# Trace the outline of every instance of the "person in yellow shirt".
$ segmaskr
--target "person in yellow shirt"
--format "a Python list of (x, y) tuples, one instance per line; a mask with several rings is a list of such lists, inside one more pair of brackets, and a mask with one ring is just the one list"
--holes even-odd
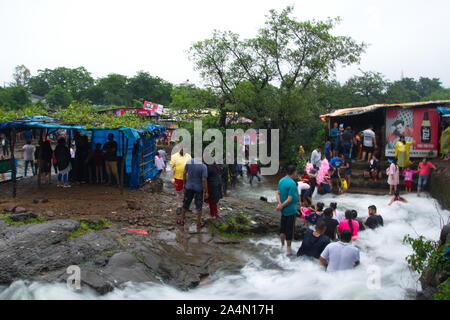
[(395, 148), (395, 156), (397, 159), (397, 163), (400, 168), (405, 168), (409, 166), (410, 166), (411, 162), (410, 161), (410, 150), (411, 146), (416, 142), (412, 141), (406, 142), (405, 137), (401, 136), (399, 141), (396, 143)]
[(177, 213), (180, 212), (183, 204), (184, 177), (184, 173), (186, 162), (192, 158), (187, 152), (186, 154), (182, 148), (178, 153), (173, 154), (171, 157), (170, 164), (172, 168), (173, 173), (173, 177), (172, 181), (175, 185), (176, 194), (177, 200)]

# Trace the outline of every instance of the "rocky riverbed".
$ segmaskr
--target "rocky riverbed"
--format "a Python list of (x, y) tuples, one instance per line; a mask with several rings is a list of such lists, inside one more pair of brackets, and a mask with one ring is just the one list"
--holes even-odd
[[(277, 233), (279, 226), (279, 217), (272, 204), (258, 200), (244, 200), (226, 197), (221, 203), (221, 218), (213, 222), (209, 222), (205, 228), (196, 231), (194, 214), (189, 214), (186, 226), (182, 227), (175, 224), (177, 217), (174, 206), (175, 196), (170, 192), (151, 193), (155, 186), (149, 186), (139, 191), (128, 191), (121, 197), (115, 189), (104, 191), (101, 187), (85, 186), (69, 189), (57, 189), (56, 193), (40, 191), (25, 185), (25, 189), (32, 189), (27, 193), (20, 193), (16, 200), (3, 200), (3, 213), (0, 222), (0, 284), (6, 285), (18, 280), (61, 282), (67, 280), (67, 266), (76, 265), (81, 268), (81, 282), (103, 294), (128, 282), (140, 283), (144, 282), (163, 283), (184, 290), (198, 286), (207, 281), (209, 276), (218, 272), (238, 273), (247, 262), (245, 252), (248, 246), (248, 236), (255, 238)], [(304, 223), (298, 222), (295, 238), (300, 239), (308, 228)], [(123, 228), (140, 230), (149, 234), (140, 234)], [(83, 202), (81, 196), (87, 197)], [(92, 195), (95, 190), (98, 196)]]

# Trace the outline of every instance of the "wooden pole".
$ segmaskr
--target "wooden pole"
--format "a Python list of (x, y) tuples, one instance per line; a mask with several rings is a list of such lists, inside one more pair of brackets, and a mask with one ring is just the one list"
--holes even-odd
[(12, 172), (12, 180), (13, 184), (12, 195), (13, 198), (16, 198), (17, 188), (17, 181), (16, 177), (17, 173), (17, 169), (15, 163), (15, 152), (14, 154), (16, 139), (16, 131), (14, 127), (11, 130), (11, 141), (10, 145), (11, 159), (10, 157)]

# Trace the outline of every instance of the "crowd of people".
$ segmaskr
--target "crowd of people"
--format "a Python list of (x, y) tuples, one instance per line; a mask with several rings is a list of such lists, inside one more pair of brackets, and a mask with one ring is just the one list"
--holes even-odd
[[(344, 124), (335, 123), (330, 131), (330, 135), (325, 144), (322, 156), (322, 146), (319, 146), (312, 151), (310, 159), (312, 170), (305, 170), (302, 180), (303, 200), (308, 193), (307, 189), (314, 190), (317, 185), (319, 194), (333, 193), (338, 194), (344, 193), (351, 187), (352, 173), (352, 162), (357, 161), (367, 161), (367, 169), (363, 172), (364, 177), (373, 181), (378, 181), (383, 177), (380, 161), (377, 155), (380, 154), (379, 142), (372, 125), (358, 133), (353, 132), (351, 127), (347, 126), (344, 130)], [(390, 166), (386, 169), (387, 183), (389, 187), (389, 195), (396, 193), (403, 177), (404, 190), (408, 193), (412, 191), (414, 174), (419, 174), (417, 189), (417, 195), (419, 196), (427, 184), (431, 169), (437, 169), (426, 157), (419, 162), (416, 170), (412, 170), (412, 163), (410, 159), (410, 149), (416, 143), (412, 141), (406, 141), (404, 136), (400, 136), (395, 145), (395, 153), (394, 158), (388, 160)], [(316, 181), (317, 172), (323, 170), (320, 181)], [(326, 158), (326, 170), (323, 165)]]
[[(32, 176), (40, 175), (40, 183), (45, 184), (51, 184), (52, 170), (57, 177), (57, 187), (70, 187), (74, 184), (91, 183), (101, 184), (106, 183), (120, 185), (120, 181), (118, 167), (118, 155), (117, 157), (118, 146), (113, 134), (108, 134), (108, 141), (103, 144), (97, 143), (93, 149), (87, 135), (76, 131), (72, 141), (69, 140), (64, 130), (60, 130), (48, 137), (41, 139), (34, 137), (30, 129), (18, 137), (19, 142), (21, 138), (26, 140), (22, 148), (23, 172), (23, 176), (27, 177), (30, 172)], [(10, 158), (9, 145), (9, 141), (6, 135), (0, 136), (0, 145), (6, 146), (3, 150), (3, 158)], [(38, 142), (33, 144), (33, 137)], [(106, 177), (107, 181), (103, 178)]]
[(296, 256), (307, 256), (317, 259), (325, 266), (328, 272), (351, 269), (359, 264), (359, 249), (354, 246), (351, 241), (357, 241), (359, 232), (366, 229), (374, 229), (384, 225), (382, 216), (378, 214), (376, 206), (372, 205), (368, 207), (368, 218), (364, 221), (358, 218), (357, 210), (346, 210), (344, 214), (337, 210), (337, 203), (333, 202), (326, 208), (324, 203), (320, 202), (313, 205), (307, 201), (302, 201), (302, 177), (298, 175), (296, 167), (291, 165), (286, 168), (286, 176), (279, 181), (276, 194), (277, 204), (276, 210), (281, 212), (280, 231), (281, 246), (286, 248), (288, 255), (292, 255), (292, 241), (294, 236), (295, 224), (296, 219), (303, 219), (311, 226), (305, 235)]
[[(203, 203), (208, 203), (210, 212), (210, 219), (217, 219), (219, 216), (219, 209), (218, 202), (228, 193), (228, 189), (235, 189), (237, 185), (239, 177), (243, 178), (244, 174), (243, 165), (237, 163), (229, 164), (204, 164), (202, 157), (192, 157), (182, 149), (179, 152), (172, 154), (169, 164), (172, 170), (172, 182), (175, 186), (177, 207), (176, 212), (179, 216), (177, 222), (180, 226), (185, 224), (186, 212), (191, 211), (190, 206), (194, 200), (195, 211), (197, 218), (197, 227), (201, 228), (205, 225), (202, 221), (202, 215)], [(249, 184), (252, 185), (255, 178), (260, 182), (260, 166), (256, 160), (252, 160), (245, 165)], [(166, 158), (160, 153), (166, 151), (160, 150), (156, 156), (155, 161), (160, 158)], [(160, 172), (166, 168), (164, 162), (161, 162)]]

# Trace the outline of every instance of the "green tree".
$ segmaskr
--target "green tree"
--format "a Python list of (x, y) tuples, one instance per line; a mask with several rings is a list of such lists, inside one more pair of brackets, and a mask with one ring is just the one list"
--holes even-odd
[(29, 69), (24, 65), (19, 65), (15, 67), (15, 71), (13, 75), (14, 83), (15, 86), (28, 87), (28, 83), (31, 76), (31, 73)]
[(94, 80), (88, 71), (84, 67), (80, 67), (73, 69), (62, 67), (54, 69), (49, 69), (39, 70), (37, 75), (29, 79), (29, 87), (32, 93), (39, 95), (44, 96), (57, 86), (68, 90), (74, 99), (79, 100), (83, 98), (87, 89), (94, 85)]
[(133, 77), (128, 80), (128, 86), (132, 99), (145, 100), (165, 105), (169, 105), (171, 101), (171, 97), (172, 85), (158, 77), (152, 77), (148, 72), (140, 71)]
[(132, 105), (132, 96), (127, 88), (128, 84), (128, 77), (118, 74), (110, 74), (103, 78), (98, 79), (97, 85), (103, 92), (104, 97), (103, 104), (112, 105)]
[(384, 77), (381, 73), (375, 72), (365, 72), (361, 70), (362, 74), (363, 75), (351, 77), (345, 84), (343, 89), (351, 96), (352, 104), (346, 107), (354, 107), (374, 104), (385, 103), (385, 95), (389, 85), (388, 81), (384, 79)]
[(414, 79), (410, 78), (405, 78), (399, 81), (395, 81), (389, 85), (386, 94), (386, 103), (397, 103), (418, 101), (420, 100), (420, 96), (417, 90), (417, 84)]
[(10, 110), (19, 109), (31, 105), (31, 100), (30, 95), (25, 87), (21, 86), (10, 86), (12, 87), (2, 88), (0, 86), (0, 107), (4, 107)]
[(217, 105), (217, 97), (214, 93), (211, 88), (205, 89), (199, 88), (192, 84), (181, 84), (173, 88), (171, 95), (171, 101), (170, 107), (179, 111), (194, 112), (200, 112), (205, 109), (211, 108), (215, 108)]
[(195, 43), (190, 50), (190, 56), (204, 81), (219, 97), (220, 126), (225, 127), (226, 111), (233, 111), (249, 117), (256, 122), (265, 122), (269, 128), (279, 128), (282, 147), (286, 154), (291, 151), (292, 146), (298, 144), (299, 136), (306, 127), (310, 128), (312, 122), (319, 124), (318, 117), (314, 118), (320, 108), (314, 98), (313, 86), (316, 82), (327, 79), (334, 73), (337, 64), (349, 65), (357, 62), (366, 45), (357, 43), (349, 37), (332, 35), (332, 31), (340, 19), (330, 19), (326, 21), (297, 21), (292, 15), (293, 7), (288, 7), (279, 13), (272, 9), (266, 19), (265, 27), (261, 28), (255, 38), (241, 40), (236, 33), (214, 31), (212, 38)]
[(73, 99), (73, 97), (71, 93), (66, 89), (58, 85), (57, 85), (49, 91), (45, 96), (46, 101), (50, 107), (56, 108), (57, 107), (65, 107), (69, 106)]
[(441, 79), (435, 78), (420, 77), (418, 82), (417, 85), (417, 90), (420, 96), (423, 97), (429, 96), (432, 92), (444, 89), (440, 80)]

